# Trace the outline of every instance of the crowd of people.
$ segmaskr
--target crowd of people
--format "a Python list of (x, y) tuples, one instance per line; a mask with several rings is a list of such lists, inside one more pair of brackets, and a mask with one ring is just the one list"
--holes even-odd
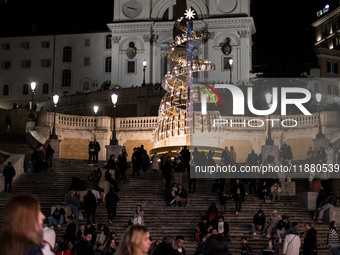
[[(70, 186), (63, 203), (57, 204), (56, 208), (48, 218), (49, 228), (42, 228), (45, 216), (40, 212), (39, 202), (34, 197), (27, 195), (19, 195), (11, 197), (6, 207), (4, 221), (7, 227), (2, 227), (0, 235), (0, 244), (7, 243), (4, 247), (5, 254), (23, 254), (27, 251), (31, 254), (56, 254), (60, 255), (75, 254), (81, 255), (92, 254), (96, 251), (101, 251), (101, 254), (116, 254), (120, 255), (137, 254), (150, 254), (185, 255), (184, 238), (181, 234), (173, 240), (169, 235), (160, 242), (151, 242), (150, 234), (145, 227), (143, 210), (141, 205), (136, 206), (120, 244), (116, 243), (116, 235), (103, 223), (95, 225), (97, 204), (102, 202), (105, 184), (110, 188), (105, 197), (108, 224), (112, 224), (116, 215), (117, 204), (120, 200), (116, 193), (120, 191), (116, 179), (126, 180), (127, 162), (128, 155), (124, 146), (117, 158), (112, 154), (104, 166), (105, 174), (97, 165), (100, 146), (98, 142), (89, 143), (89, 164), (96, 163), (85, 181), (73, 176)], [(254, 193), (266, 203), (280, 199), (281, 188), (278, 177), (262, 179), (258, 188), (254, 179), (231, 179), (230, 194), (226, 191), (225, 179), (216, 179), (211, 191), (217, 194), (220, 210), (214, 202), (207, 207), (201, 221), (196, 225), (195, 238), (197, 242), (196, 255), (205, 254), (221, 254), (208, 252), (224, 251), (228, 255), (228, 242), (230, 242), (230, 233), (229, 224), (226, 220), (227, 206), (227, 201), (232, 200), (235, 204), (235, 216), (241, 215), (241, 209), (247, 195)], [(195, 149), (191, 156), (189, 151), (186, 146), (176, 154), (173, 161), (171, 152), (165, 154), (160, 157), (160, 168), (165, 180), (165, 194), (169, 206), (190, 206), (190, 199), (188, 194), (195, 193), (196, 187), (196, 179), (190, 177), (190, 165), (201, 164), (213, 164), (215, 151), (211, 150), (206, 154)], [(272, 254), (279, 255), (279, 250), (275, 244), (284, 238), (283, 254), (295, 255), (299, 253), (301, 242), (298, 230), (299, 225), (296, 221), (291, 223), (286, 215), (280, 216), (278, 210), (273, 210), (271, 216), (267, 219), (262, 209), (254, 213), (253, 221), (250, 225), (251, 234), (255, 236), (259, 233), (268, 239), (268, 244), (262, 250), (260, 255), (265, 255), (272, 250)], [(143, 145), (135, 148), (131, 158), (132, 166), (132, 177), (139, 178), (141, 169), (145, 173), (149, 166), (154, 172), (158, 172), (158, 155), (154, 154), (150, 159)], [(53, 150), (50, 145), (46, 149), (40, 144), (32, 155), (31, 160), (27, 166), (33, 172), (45, 171), (49, 168), (53, 168)], [(328, 189), (320, 189), (314, 213), (314, 220), (322, 221), (324, 211), (335, 205), (336, 199), (325, 179), (322, 184)], [(316, 232), (311, 223), (305, 223), (304, 244), (302, 248), (304, 255), (316, 254), (317, 246), (317, 237)], [(330, 225), (327, 242), (330, 251), (335, 255), (339, 255), (340, 242), (336, 230), (337, 226), (334, 220)], [(221, 157), (221, 164), (229, 164), (236, 165), (237, 153), (231, 145), (230, 152), (226, 146)], [(13, 245), (15, 241), (14, 236), (24, 228), (17, 225), (28, 223), (32, 224), (32, 231), (22, 238), (20, 245)], [(328, 157), (337, 160), (336, 155), (330, 143), (323, 159), (324, 152), (321, 147), (316, 156), (322, 161), (329, 162)], [(289, 162), (293, 158), (289, 144), (285, 144), (280, 150), (283, 162)], [(243, 236), (241, 240), (242, 254), (247, 255), (253, 254), (253, 250), (248, 242), (247, 237)], [(253, 165), (258, 165), (262, 158), (253, 151), (247, 157), (246, 164)], [(54, 228), (60, 229), (63, 224), (67, 225), (66, 230), (62, 237), (61, 242), (56, 242)], [(11, 178), (15, 176), (9, 163), (7, 171), (8, 180), (5, 188), (11, 192)], [(189, 172), (189, 193), (183, 186), (183, 175), (185, 171)], [(87, 224), (74, 222), (80, 219), (80, 212), (87, 215)], [(313, 159), (315, 155), (311, 148), (307, 153), (307, 160)], [(67, 215), (62, 206), (69, 206), (72, 211), (72, 215)], [(272, 156), (268, 156), (264, 164), (270, 164), (274, 162)], [(32, 209), (26, 203), (19, 203), (24, 200), (30, 201)], [(172, 174), (175, 182), (170, 185)], [(315, 175), (311, 181), (315, 181)]]

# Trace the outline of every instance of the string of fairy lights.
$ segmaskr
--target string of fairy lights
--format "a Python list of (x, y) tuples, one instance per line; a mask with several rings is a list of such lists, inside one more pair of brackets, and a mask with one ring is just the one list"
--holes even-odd
[[(167, 92), (162, 99), (160, 105), (158, 113), (159, 119), (157, 127), (155, 131), (155, 144), (162, 142), (165, 139), (177, 135), (188, 135), (190, 130), (189, 121), (190, 117), (187, 111), (187, 106), (189, 98), (198, 98), (197, 93), (194, 96), (193, 90), (189, 96), (189, 85), (184, 81), (176, 77), (185, 76), (190, 72), (210, 71), (215, 69), (214, 63), (208, 59), (193, 60), (189, 65), (185, 55), (181, 55), (176, 52), (176, 48), (189, 41), (198, 40), (208, 40), (211, 34), (206, 31), (192, 31), (189, 34), (186, 27), (181, 24), (184, 18), (183, 16), (175, 21), (175, 25), (183, 33), (177, 36), (169, 42), (167, 49), (169, 59), (177, 63), (171, 70), (166, 73), (162, 82), (162, 86)], [(184, 14), (186, 18), (190, 20), (194, 18), (195, 13), (194, 10), (188, 9)]]

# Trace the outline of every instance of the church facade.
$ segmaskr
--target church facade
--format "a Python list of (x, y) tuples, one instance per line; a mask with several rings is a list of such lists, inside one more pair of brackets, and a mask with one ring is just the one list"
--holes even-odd
[[(0, 76), (0, 108), (11, 108), (14, 102), (19, 105), (28, 103), (33, 96), (29, 85), (33, 80), (37, 83), (34, 100), (38, 102), (51, 100), (53, 94), (66, 95), (96, 91), (104, 87), (115, 87), (128, 88), (142, 85), (144, 72), (146, 85), (160, 83), (168, 70), (174, 65), (167, 57), (166, 47), (173, 36), (173, 28), (176, 15), (176, 1), (162, 0), (115, 0), (114, 5), (113, 22), (107, 25), (109, 30), (89, 33), (0, 38), (1, 50), (0, 59), (1, 63)], [(187, 2), (187, 8), (195, 9), (196, 16), (194, 23), (194, 30), (205, 30), (211, 33), (211, 38), (203, 42), (194, 42), (194, 59), (210, 59), (216, 66), (215, 71), (195, 73), (193, 82), (226, 82), (231, 80), (235, 84), (248, 83), (252, 59), (252, 42), (251, 35), (255, 33), (255, 26), (250, 13), (250, 0), (196, 0)], [(230, 58), (234, 59), (232, 66), (228, 63)], [(145, 59), (146, 67), (142, 66)]]

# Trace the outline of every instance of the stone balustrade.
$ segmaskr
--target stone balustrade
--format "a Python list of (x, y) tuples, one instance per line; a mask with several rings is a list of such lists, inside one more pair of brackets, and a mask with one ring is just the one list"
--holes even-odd
[(157, 125), (158, 117), (132, 117), (128, 118), (116, 118), (116, 130), (122, 130), (120, 131), (129, 130), (146, 130), (155, 129)]
[[(301, 129), (317, 127), (319, 123), (319, 117), (318, 113), (314, 113), (311, 115), (289, 115), (285, 116), (275, 115), (271, 115), (270, 118), (260, 117), (228, 116), (222, 116), (221, 120), (216, 120), (214, 124), (221, 128), (218, 130), (226, 130), (236, 128), (243, 130), (254, 130), (263, 131), (267, 129), (268, 125), (267, 123), (272, 123), (272, 129), (288, 129), (294, 126), (294, 128), (303, 128)], [(81, 116), (61, 114), (57, 113), (56, 118), (56, 128), (64, 128), (90, 130), (100, 129), (109, 130), (113, 130), (113, 119), (106, 116), (99, 116), (95, 117), (89, 116)], [(144, 117), (136, 117), (116, 118), (116, 131), (141, 130), (152, 130), (156, 128), (158, 120), (158, 117), (153, 117), (148, 116)], [(340, 124), (339, 118), (336, 112), (321, 112), (321, 125), (336, 126)], [(40, 116), (39, 126), (46, 126), (53, 127), (53, 112), (42, 112)], [(211, 128), (210, 131), (217, 131), (217, 128)], [(213, 125), (214, 121), (211, 119), (211, 125)]]

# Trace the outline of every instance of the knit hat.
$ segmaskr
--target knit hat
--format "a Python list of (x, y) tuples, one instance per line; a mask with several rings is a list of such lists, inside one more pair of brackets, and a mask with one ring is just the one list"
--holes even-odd
[(277, 214), (279, 212), (277, 210), (273, 210), (273, 214)]
[(43, 230), (43, 240), (49, 243), (52, 248), (53, 249), (55, 245), (56, 237), (55, 231), (53, 229), (46, 227)]

